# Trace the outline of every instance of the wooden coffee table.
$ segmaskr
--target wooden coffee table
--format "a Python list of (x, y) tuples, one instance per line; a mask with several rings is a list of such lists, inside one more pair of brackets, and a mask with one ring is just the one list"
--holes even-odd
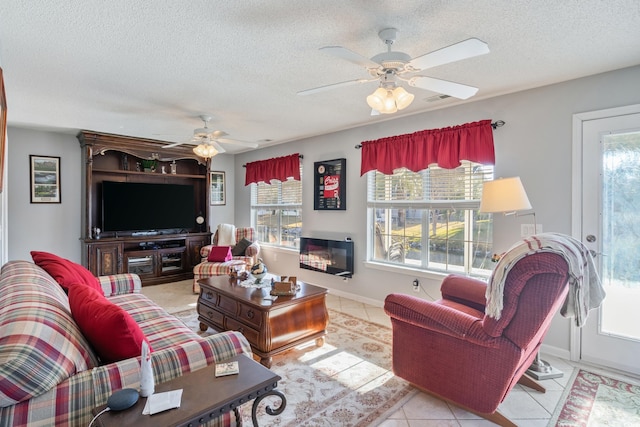
[[(233, 411), (236, 417), (236, 425), (242, 426), (238, 407), (253, 400), (252, 411), (252, 419), (254, 427), (258, 426), (256, 411), (260, 402), (266, 397), (276, 395), (282, 402), (275, 410), (268, 406), (264, 409), (270, 415), (278, 415), (286, 408), (286, 397), (275, 388), (281, 377), (245, 355), (239, 355), (227, 361), (237, 360), (239, 364), (239, 374), (215, 378), (215, 364), (200, 369), (155, 386), (155, 393), (184, 389), (180, 407), (152, 415), (141, 415), (147, 398), (140, 398), (134, 406), (124, 411), (103, 413), (95, 420), (95, 425), (106, 427), (136, 426), (141, 427), (198, 426), (225, 413)], [(106, 404), (92, 410), (94, 415), (103, 410)]]
[[(272, 297), (269, 288), (241, 287), (236, 280), (227, 276), (214, 276), (198, 281), (201, 289), (197, 305), (201, 331), (211, 327), (219, 331), (234, 330), (241, 332), (248, 339), (254, 353), (261, 358), (259, 362), (267, 367), (271, 366), (272, 356), (298, 345), (315, 339), (318, 346), (323, 346), (328, 322), (328, 314), (325, 302), (327, 289), (300, 282), (300, 289), (295, 295)], [(268, 276), (262, 280), (271, 281)]]

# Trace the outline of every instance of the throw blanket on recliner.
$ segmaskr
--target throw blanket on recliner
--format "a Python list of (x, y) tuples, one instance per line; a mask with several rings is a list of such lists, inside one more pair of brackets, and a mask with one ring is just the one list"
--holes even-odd
[(519, 260), (528, 255), (538, 252), (550, 252), (562, 255), (569, 265), (569, 293), (561, 309), (561, 314), (565, 317), (574, 317), (577, 327), (584, 326), (589, 311), (600, 306), (605, 296), (605, 292), (595, 268), (595, 264), (589, 250), (579, 241), (570, 236), (557, 233), (542, 233), (524, 239), (510, 248), (499, 261), (492, 275), (489, 280), (486, 292), (487, 303), (485, 313), (496, 320), (500, 318), (503, 305), (503, 292), (505, 281), (509, 271)]

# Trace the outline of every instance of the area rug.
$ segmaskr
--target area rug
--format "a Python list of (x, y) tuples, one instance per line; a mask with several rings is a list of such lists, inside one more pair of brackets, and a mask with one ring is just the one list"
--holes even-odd
[(565, 404), (559, 405), (549, 425), (560, 427), (593, 427), (600, 426), (617, 427), (640, 426), (640, 386), (630, 384), (626, 382), (584, 370), (579, 368), (574, 374), (565, 392), (566, 398), (559, 400)]
[[(405, 381), (395, 376), (391, 370), (391, 329), (329, 309), (330, 318), (325, 345), (317, 348), (314, 341), (288, 351), (274, 357), (271, 369), (283, 378), (277, 387), (287, 398), (285, 411), (277, 416), (266, 415), (263, 407), (258, 412), (260, 425), (297, 427), (302, 426), (344, 426), (361, 427), (378, 425), (416, 394), (417, 390)], [(174, 314), (200, 335), (215, 333), (211, 329), (203, 333), (198, 330), (197, 314), (193, 310)], [(280, 402), (276, 399), (266, 398), (260, 404), (277, 407)], [(251, 410), (243, 410), (244, 425), (251, 425)]]

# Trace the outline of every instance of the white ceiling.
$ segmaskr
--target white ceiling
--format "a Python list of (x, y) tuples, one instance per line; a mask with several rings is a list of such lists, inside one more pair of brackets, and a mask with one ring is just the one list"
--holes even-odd
[[(189, 139), (194, 128), (201, 127), (200, 113), (214, 116), (209, 127), (227, 132), (230, 138), (270, 145), (420, 112), (640, 64), (640, 0), (445, 0), (437, 1), (415, 0), (322, 0), (179, 1), (171, 0), (3, 0), (0, 4), (0, 61), (5, 77), (9, 125), (50, 129), (73, 133), (83, 129), (177, 142)], [(489, 44), (489, 54), (434, 68), (422, 74), (479, 87), (479, 93), (465, 102), (451, 98), (434, 103), (424, 101), (436, 93), (406, 86), (416, 97), (412, 105), (396, 115), (372, 116), (364, 98), (376, 88), (375, 83), (350, 86), (307, 96), (297, 96), (297, 91), (343, 81), (369, 77), (364, 68), (319, 51), (322, 46), (340, 45), (369, 58), (387, 49), (376, 34), (389, 26), (400, 30), (394, 48), (415, 57), (474, 36)]]

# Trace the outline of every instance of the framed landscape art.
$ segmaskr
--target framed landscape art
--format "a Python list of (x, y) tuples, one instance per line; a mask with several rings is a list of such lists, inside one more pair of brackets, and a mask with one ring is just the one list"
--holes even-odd
[(60, 157), (30, 155), (30, 179), (31, 203), (61, 203), (60, 163)]

